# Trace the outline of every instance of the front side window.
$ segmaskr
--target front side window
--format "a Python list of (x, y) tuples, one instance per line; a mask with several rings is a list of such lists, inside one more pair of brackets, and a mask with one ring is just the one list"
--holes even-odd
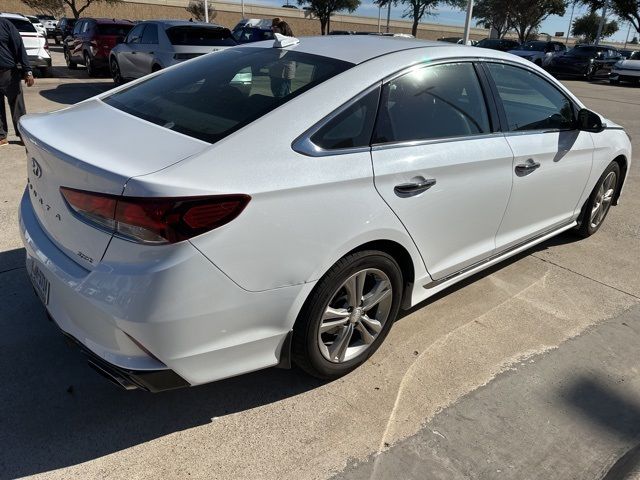
[(126, 43), (131, 44), (137, 44), (141, 42), (142, 36), (146, 25), (144, 24), (139, 24), (131, 30), (128, 34), (126, 41)]
[(384, 85), (374, 136), (374, 143), (383, 143), (476, 135), (490, 132), (490, 124), (484, 97), (472, 63), (458, 63), (432, 66), (414, 70)]
[(97, 35), (108, 36), (125, 37), (129, 33), (133, 26), (129, 24), (99, 24), (97, 27)]
[(373, 127), (375, 120), (379, 96), (379, 89), (375, 89), (356, 101), (323, 126), (311, 137), (311, 141), (316, 145), (326, 150), (361, 147), (369, 146)]
[(504, 64), (488, 63), (488, 68), (495, 83), (505, 112), (509, 131), (520, 131), (546, 129), (572, 129), (574, 124), (574, 114), (572, 104), (564, 94), (549, 82), (532, 72), (524, 69)]
[(227, 49), (211, 55), (206, 55), (106, 97), (103, 101), (116, 108), (160, 126), (212, 143), (217, 141), (268, 113), (291, 99), (353, 66), (353, 64), (325, 57), (298, 52), (272, 48), (245, 48)]

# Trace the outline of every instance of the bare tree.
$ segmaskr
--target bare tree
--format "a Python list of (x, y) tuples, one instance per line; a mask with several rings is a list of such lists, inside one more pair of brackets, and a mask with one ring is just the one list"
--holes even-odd
[(445, 4), (457, 7), (462, 8), (467, 4), (467, 0), (400, 0), (407, 8), (403, 16), (412, 19), (412, 34), (417, 37), (417, 29), (419, 23), (425, 15), (433, 15), (433, 9), (440, 4)]
[(64, 5), (63, 0), (21, 0), (24, 4), (39, 14), (51, 15), (57, 18), (64, 14)]
[[(204, 0), (191, 0), (186, 8), (187, 12), (191, 14), (195, 20), (202, 21), (206, 21), (205, 10), (205, 4)], [(209, 1), (207, 5), (208, 7), (208, 17), (209, 21), (213, 20), (217, 15), (217, 11), (213, 5), (213, 1)]]

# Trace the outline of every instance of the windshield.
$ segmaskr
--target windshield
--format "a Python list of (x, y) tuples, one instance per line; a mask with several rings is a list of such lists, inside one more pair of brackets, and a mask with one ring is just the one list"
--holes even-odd
[(632, 53), (629, 58), (631, 60), (640, 60), (640, 51), (636, 51)]
[(519, 50), (532, 51), (537, 51), (544, 52), (546, 48), (546, 43), (544, 42), (527, 42), (519, 47)]
[(492, 39), (482, 39), (478, 44), (479, 47), (488, 48), (495, 47), (500, 45), (500, 40)]
[(207, 46), (232, 46), (237, 44), (232, 35), (230, 30), (226, 28), (199, 26), (180, 26), (178, 27), (172, 27), (166, 30), (167, 35), (170, 41), (174, 45)]
[(36, 32), (36, 30), (32, 23), (30, 22), (31, 21), (14, 18), (7, 18), (16, 28), (19, 32)]
[(133, 26), (128, 24), (97, 24), (97, 35), (114, 36), (118, 36), (122, 37), (126, 36)]
[(212, 143), (217, 141), (266, 114), (300, 94), (353, 66), (353, 64), (325, 57), (272, 48), (233, 48), (203, 56), (102, 99), (105, 103), (133, 115), (169, 129)]
[(583, 46), (578, 46), (580, 47), (575, 47), (567, 52), (565, 55), (572, 57), (585, 58), (591, 58), (595, 57), (598, 50), (597, 47)]

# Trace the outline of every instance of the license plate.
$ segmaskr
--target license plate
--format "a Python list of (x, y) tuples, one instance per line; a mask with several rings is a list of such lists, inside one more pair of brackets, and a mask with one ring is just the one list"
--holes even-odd
[(50, 285), (48, 280), (34, 261), (31, 264), (30, 278), (31, 276), (32, 283), (37, 294), (44, 305), (47, 305), (49, 300), (49, 295)]

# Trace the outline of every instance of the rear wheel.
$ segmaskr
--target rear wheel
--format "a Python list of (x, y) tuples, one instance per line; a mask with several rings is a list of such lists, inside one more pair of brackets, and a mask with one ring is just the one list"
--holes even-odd
[(71, 55), (68, 49), (66, 47), (64, 50), (64, 55), (67, 66), (69, 69), (73, 70), (77, 69), (77, 64), (71, 59)]
[(113, 81), (115, 85), (122, 85), (124, 82), (117, 60), (113, 57), (110, 61), (110, 70)]
[(621, 180), (620, 173), (620, 168), (617, 162), (611, 162), (598, 181), (591, 194), (584, 206), (581, 215), (578, 230), (579, 235), (586, 238), (596, 233), (602, 224), (608, 213)]
[(396, 261), (387, 253), (376, 251), (362, 251), (347, 256), (337, 262), (317, 284), (302, 310), (294, 328), (292, 350), (294, 362), (309, 374), (324, 379), (335, 379), (348, 373), (366, 361), (378, 348), (388, 333), (399, 311), (403, 282), (401, 270)]
[(619, 85), (620, 81), (619, 79), (609, 79), (609, 83), (612, 85)]

